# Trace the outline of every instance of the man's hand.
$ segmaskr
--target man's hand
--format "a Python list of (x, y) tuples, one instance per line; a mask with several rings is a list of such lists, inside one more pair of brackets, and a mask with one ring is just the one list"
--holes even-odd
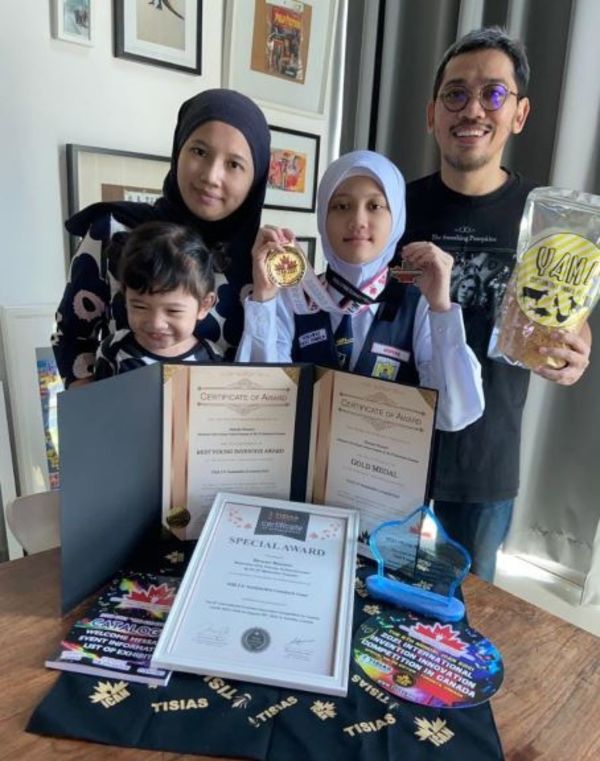
[(562, 385), (571, 385), (578, 381), (589, 364), (589, 360), (591, 348), (591, 332), (587, 323), (585, 323), (579, 334), (570, 333), (566, 331), (558, 331), (552, 334), (552, 338), (560, 340), (566, 345), (562, 348), (556, 347), (539, 347), (540, 354), (562, 361), (567, 362), (565, 366), (559, 370), (544, 366), (537, 367), (534, 372), (540, 376)]
[(421, 274), (416, 278), (415, 283), (428, 302), (431, 311), (440, 312), (448, 311), (451, 307), (450, 294), (450, 278), (453, 265), (453, 258), (431, 242), (414, 242), (405, 246), (401, 252), (402, 259), (413, 268), (421, 270)]

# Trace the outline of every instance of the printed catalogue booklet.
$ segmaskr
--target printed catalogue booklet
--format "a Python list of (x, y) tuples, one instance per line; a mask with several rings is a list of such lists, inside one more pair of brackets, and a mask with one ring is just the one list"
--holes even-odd
[(62, 642), (57, 653), (45, 663), (47, 667), (93, 675), (164, 686), (169, 680), (170, 672), (159, 668), (153, 668), (150, 663), (156, 645), (173, 602), (180, 580), (176, 578), (145, 573), (128, 573), (116, 577), (100, 595), (96, 602), (83, 618), (76, 622)]

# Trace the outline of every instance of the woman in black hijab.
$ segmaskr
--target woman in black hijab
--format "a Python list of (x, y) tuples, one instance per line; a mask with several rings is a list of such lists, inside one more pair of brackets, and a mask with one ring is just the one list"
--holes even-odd
[[(240, 288), (251, 281), (251, 249), (259, 227), (268, 174), (270, 154), (270, 134), (264, 115), (249, 98), (232, 90), (214, 89), (199, 94), (181, 106), (174, 136), (170, 170), (164, 181), (162, 197), (153, 205), (129, 202), (95, 203), (66, 221), (67, 231), (83, 238), (71, 265), (68, 282), (56, 315), (57, 329), (52, 341), (58, 367), (66, 386), (90, 381), (97, 345), (104, 334), (127, 327), (127, 318), (116, 275), (120, 247), (117, 233), (151, 220), (176, 222), (193, 228), (200, 233), (209, 246), (224, 245), (228, 263), (225, 271), (217, 275), (218, 300), (210, 315), (198, 325), (198, 336), (209, 340), (216, 352), (232, 360), (243, 329), (243, 310), (240, 301)], [(107, 246), (111, 240), (110, 255), (106, 256)]]

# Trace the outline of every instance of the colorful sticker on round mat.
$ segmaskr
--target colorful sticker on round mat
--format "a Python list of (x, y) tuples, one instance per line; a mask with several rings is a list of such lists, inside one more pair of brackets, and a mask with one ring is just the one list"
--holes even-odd
[(437, 707), (458, 708), (473, 706), (486, 701), (496, 693), (503, 679), (503, 666), (501, 656), (493, 644), (463, 622), (443, 623), (420, 617), (408, 612), (372, 616), (360, 627), (353, 641), (353, 659), (373, 682), (392, 694), (415, 703)]
[(581, 321), (582, 311), (590, 308), (589, 297), (594, 291), (594, 283), (600, 272), (600, 250), (593, 242), (573, 233), (556, 233), (538, 241), (523, 254), (517, 272), (517, 298), (520, 308), (532, 321), (551, 328), (567, 328)]

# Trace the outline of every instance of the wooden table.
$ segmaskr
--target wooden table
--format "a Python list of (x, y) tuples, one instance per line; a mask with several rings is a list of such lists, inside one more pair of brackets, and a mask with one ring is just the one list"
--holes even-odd
[[(464, 589), (471, 624), (494, 642), (504, 656), (505, 678), (500, 693), (491, 701), (507, 761), (598, 761), (600, 757), (600, 639), (561, 620), (532, 605), (474, 577), (469, 577)], [(57, 675), (42, 665), (73, 621), (76, 613), (62, 620), (59, 615), (59, 574), (58, 551), (54, 550), (0, 565), (0, 760), (22, 761), (37, 760), (98, 761), (183, 760), (192, 761), (209, 757), (115, 748), (80, 741), (45, 738), (25, 733), (24, 728), (33, 709), (55, 680)]]

